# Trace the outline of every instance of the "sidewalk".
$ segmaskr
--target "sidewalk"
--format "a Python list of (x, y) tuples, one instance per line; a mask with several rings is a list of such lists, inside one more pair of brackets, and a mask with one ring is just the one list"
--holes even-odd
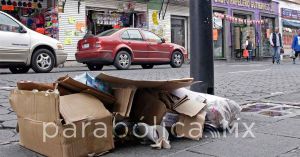
[[(289, 62), (279, 65), (274, 65), (270, 62), (236, 63), (216, 62), (215, 67), (215, 81), (216, 95), (226, 97), (234, 100), (238, 102), (243, 106), (257, 102), (258, 103), (277, 104), (277, 108), (272, 107), (273, 112), (269, 112), (271, 109), (258, 105), (255, 107), (245, 110), (241, 115), (236, 129), (231, 130), (232, 134), (227, 132), (227, 137), (223, 137), (224, 133), (217, 133), (212, 130), (205, 132), (203, 139), (196, 141), (177, 139), (171, 141), (172, 149), (157, 150), (151, 149), (149, 145), (123, 145), (119, 146), (113, 151), (104, 156), (175, 156), (208, 157), (212, 156), (223, 157), (252, 157), (256, 156), (261, 157), (273, 157), (277, 156), (284, 157), (300, 157), (300, 115), (299, 110), (294, 107), (300, 107), (300, 65), (293, 65)], [(16, 116), (10, 107), (8, 101), (9, 89), (0, 89), (0, 156), (6, 156), (15, 157), (22, 156), (26, 157), (37, 156), (41, 156), (18, 145), (19, 137), (15, 130), (16, 123)], [(188, 66), (178, 69), (173, 69), (168, 66), (160, 66), (149, 70), (143, 70), (139, 68), (134, 68), (130, 70), (121, 71), (117, 70), (105, 70), (106, 73), (113, 74), (127, 78), (150, 79), (164, 79), (188, 77), (190, 68)], [(59, 76), (69, 75), (74, 76), (83, 73), (88, 68), (80, 68), (84, 70), (74, 67), (67, 69), (63, 68), (60, 72), (55, 72), (47, 74), (38, 74), (32, 73), (16, 75), (3, 73), (0, 77), (0, 86), (7, 87), (15, 85), (18, 80), (22, 79), (36, 81), (43, 81), (48, 82), (53, 81)], [(273, 117), (269, 115), (281, 115), (283, 116)], [(289, 105), (289, 107), (282, 107), (285, 105)], [(100, 72), (93, 72), (94, 75)], [(238, 131), (237, 138), (235, 131)], [(254, 112), (249, 112), (250, 109)]]

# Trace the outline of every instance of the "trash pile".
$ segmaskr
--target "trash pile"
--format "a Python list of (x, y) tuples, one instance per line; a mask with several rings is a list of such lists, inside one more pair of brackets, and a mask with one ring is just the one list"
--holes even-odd
[(241, 110), (240, 106), (231, 100), (206, 94), (193, 92), (185, 88), (193, 83), (193, 78), (188, 78), (173, 80), (154, 81), (132, 80), (112, 76), (102, 73), (95, 77), (87, 73), (72, 78), (68, 76), (62, 77), (53, 83), (41, 83), (26, 81), (17, 82), (17, 88), (11, 91), (10, 97), (10, 103), (18, 118), (18, 128), (20, 136), (20, 144), (25, 147), (41, 154), (48, 156), (62, 157), (81, 156), (90, 156), (102, 154), (114, 149), (116, 143), (124, 143), (132, 141), (148, 144), (152, 147), (158, 149), (167, 149), (171, 148), (170, 137), (197, 140), (201, 139), (205, 124), (212, 126), (217, 129), (227, 129), (236, 118)]

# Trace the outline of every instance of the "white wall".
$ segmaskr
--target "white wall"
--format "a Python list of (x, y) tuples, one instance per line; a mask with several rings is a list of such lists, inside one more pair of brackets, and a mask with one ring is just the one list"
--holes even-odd
[[(178, 16), (185, 17), (189, 17), (189, 8), (187, 7), (171, 5), (169, 5), (166, 12), (164, 19), (159, 19), (159, 24), (158, 26), (154, 25), (153, 21), (152, 20), (152, 13), (156, 10), (148, 10), (148, 18), (149, 30), (154, 32), (159, 35), (164, 37), (166, 40), (170, 42), (171, 40), (171, 16)], [(187, 37), (189, 37), (190, 33), (189, 28), (188, 29)], [(188, 22), (187, 27), (189, 27), (189, 19)], [(188, 43), (188, 48), (189, 46), (189, 41)], [(162, 15), (161, 16), (162, 18)]]
[[(59, 13), (59, 41), (63, 43), (67, 38), (71, 38), (72, 40), (72, 44), (68, 45), (64, 45), (65, 52), (68, 53), (68, 57), (67, 60), (75, 60), (75, 53), (77, 50), (77, 42), (81, 39), (82, 39), (85, 34), (85, 32), (80, 32), (78, 36), (72, 35), (71, 36), (67, 35), (66, 34), (67, 31), (76, 31), (76, 22), (82, 22), (86, 23), (85, 2), (81, 2), (80, 11), (80, 13), (78, 13), (78, 1), (72, 0), (67, 0), (64, 10), (64, 13)], [(69, 20), (70, 17), (72, 17), (75, 19), (75, 23), (74, 24), (70, 24), (68, 20)]]

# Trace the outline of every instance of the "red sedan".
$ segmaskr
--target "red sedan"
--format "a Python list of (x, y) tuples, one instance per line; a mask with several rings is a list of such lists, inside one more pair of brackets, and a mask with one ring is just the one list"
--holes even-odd
[(114, 29), (108, 30), (99, 34), (99, 35), (88, 37), (79, 41), (77, 47), (76, 60), (81, 63), (87, 64), (88, 68), (91, 70), (101, 70), (104, 65), (114, 65), (118, 69), (124, 70), (129, 68), (133, 64), (137, 65), (141, 65), (145, 69), (151, 69), (154, 65), (169, 64), (174, 68), (180, 68), (188, 55), (184, 47), (174, 44), (170, 43), (166, 43), (165, 40), (159, 37), (153, 33), (149, 31), (133, 28), (124, 28), (122, 29)]

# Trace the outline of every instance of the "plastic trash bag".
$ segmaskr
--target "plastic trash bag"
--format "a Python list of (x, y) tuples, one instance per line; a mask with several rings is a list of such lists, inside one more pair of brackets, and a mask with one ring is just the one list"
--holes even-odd
[(183, 96), (184, 94), (189, 97), (193, 97), (198, 96), (202, 97), (206, 99), (205, 103), (207, 104), (206, 111), (207, 113), (205, 121), (206, 121), (206, 124), (209, 124), (214, 127), (220, 129), (225, 129), (229, 127), (230, 127), (232, 122), (237, 119), (237, 115), (241, 113), (241, 108), (235, 101), (220, 97), (212, 95), (201, 93), (194, 92), (189, 90), (185, 88), (181, 88), (172, 92), (172, 94), (181, 93)]
[(206, 98), (207, 107), (206, 111), (207, 111), (206, 119), (206, 123), (207, 123), (219, 129), (228, 129), (231, 125), (232, 127), (232, 122), (237, 119), (237, 115), (240, 114), (240, 113), (242, 109), (235, 101), (228, 99), (212, 95), (200, 93), (201, 95), (202, 96)]

